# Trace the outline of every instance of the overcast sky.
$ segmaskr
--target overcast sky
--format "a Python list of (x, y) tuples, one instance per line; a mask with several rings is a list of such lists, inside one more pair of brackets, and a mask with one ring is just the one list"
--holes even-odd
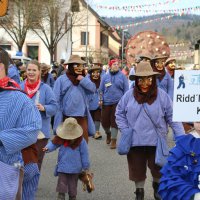
[[(198, 6), (200, 6), (200, 0), (86, 0), (91, 7), (101, 16), (111, 17), (113, 16), (118, 17), (125, 16), (123, 17), (130, 16), (134, 17), (139, 16), (144, 16), (156, 14), (154, 11), (157, 10), (171, 10), (187, 8), (192, 8)], [(136, 11), (136, 12), (131, 11), (127, 11), (121, 10), (122, 11), (116, 10), (110, 10), (106, 9), (98, 8), (98, 6), (120, 6), (118, 7), (127, 6), (137, 6), (139, 5), (141, 6), (146, 5), (150, 5), (152, 6), (146, 6), (142, 8), (139, 9), (142, 10), (146, 10), (150, 11), (148, 12), (149, 13)], [(189, 12), (192, 14), (196, 14), (200, 15), (200, 10), (199, 8), (196, 12), (193, 9)], [(169, 2), (167, 3), (164, 6), (164, 2)], [(161, 3), (160, 4), (160, 5), (157, 4)]]

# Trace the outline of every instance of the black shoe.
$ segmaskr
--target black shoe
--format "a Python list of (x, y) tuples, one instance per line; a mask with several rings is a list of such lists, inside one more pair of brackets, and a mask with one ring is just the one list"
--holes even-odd
[(135, 200), (144, 200), (144, 188), (137, 188), (135, 192), (136, 196)]
[(159, 194), (158, 195), (159, 183), (155, 182), (153, 182), (152, 187), (153, 185), (154, 192), (154, 196), (155, 200), (161, 200), (161, 198)]

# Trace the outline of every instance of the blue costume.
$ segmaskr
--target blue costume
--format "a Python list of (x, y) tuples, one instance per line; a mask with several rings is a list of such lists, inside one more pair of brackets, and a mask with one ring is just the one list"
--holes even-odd
[[(1, 100), (0, 109), (0, 144), (0, 161), (8, 165), (7, 171), (9, 167), (13, 167), (17, 164), (23, 165), (23, 161), (22, 157), (21, 150), (31, 145), (37, 141), (38, 132), (41, 128), (42, 124), (41, 123), (41, 118), (38, 110), (32, 102), (24, 93), (17, 91), (0, 91), (0, 102)], [(1, 188), (3, 191), (3, 196), (2, 198), (0, 189), (0, 199), (8, 200), (12, 198), (7, 196), (9, 193), (10, 185), (6, 185), (2, 188), (1, 184)], [(17, 180), (18, 177), (12, 176), (12, 181)], [(1, 173), (1, 179), (6, 173)]]
[(199, 182), (200, 166), (200, 138), (195, 138), (193, 135), (189, 134), (187, 135), (181, 136), (177, 139), (176, 146), (169, 152), (171, 153), (168, 159), (168, 163), (161, 169), (162, 177), (160, 180), (159, 194), (160, 194), (163, 200), (190, 200), (195, 194), (200, 192), (200, 188), (198, 186)]

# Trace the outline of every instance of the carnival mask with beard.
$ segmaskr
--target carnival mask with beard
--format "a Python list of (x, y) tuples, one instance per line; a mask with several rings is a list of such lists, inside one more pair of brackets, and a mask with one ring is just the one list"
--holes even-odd
[(93, 80), (95, 80), (99, 79), (100, 75), (100, 70), (94, 70), (91, 72), (91, 76)]
[(166, 58), (159, 58), (152, 61), (152, 67), (154, 72), (159, 72), (160, 73), (159, 80), (162, 80), (164, 77), (166, 73), (164, 65), (165, 65)]
[(135, 76), (134, 98), (135, 96), (136, 101), (140, 104), (144, 103), (148, 103), (150, 105), (156, 100), (157, 96), (157, 91), (156, 76), (154, 75), (152, 76), (140, 77), (136, 77)]

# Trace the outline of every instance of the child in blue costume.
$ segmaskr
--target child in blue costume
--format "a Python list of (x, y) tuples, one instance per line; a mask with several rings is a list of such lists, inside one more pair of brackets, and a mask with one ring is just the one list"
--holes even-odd
[(58, 158), (57, 165), (55, 171), (55, 175), (58, 176), (58, 181), (56, 190), (58, 194), (57, 200), (65, 200), (65, 193), (68, 193), (69, 197), (69, 200), (76, 200), (78, 180), (79, 175), (82, 171), (82, 170), (86, 171), (89, 169), (90, 165), (88, 148), (86, 140), (83, 137), (83, 130), (75, 118), (70, 117), (64, 120), (63, 124), (59, 125), (56, 131), (57, 135), (53, 139), (52, 141), (47, 144), (43, 151), (51, 152), (59, 148)]
[(194, 131), (189, 134), (181, 136), (177, 138), (176, 146), (169, 152), (171, 153), (168, 159), (168, 163), (161, 169), (162, 177), (160, 180), (159, 194), (160, 194), (163, 200), (199, 200), (200, 198), (200, 140), (200, 122), (194, 122)]

